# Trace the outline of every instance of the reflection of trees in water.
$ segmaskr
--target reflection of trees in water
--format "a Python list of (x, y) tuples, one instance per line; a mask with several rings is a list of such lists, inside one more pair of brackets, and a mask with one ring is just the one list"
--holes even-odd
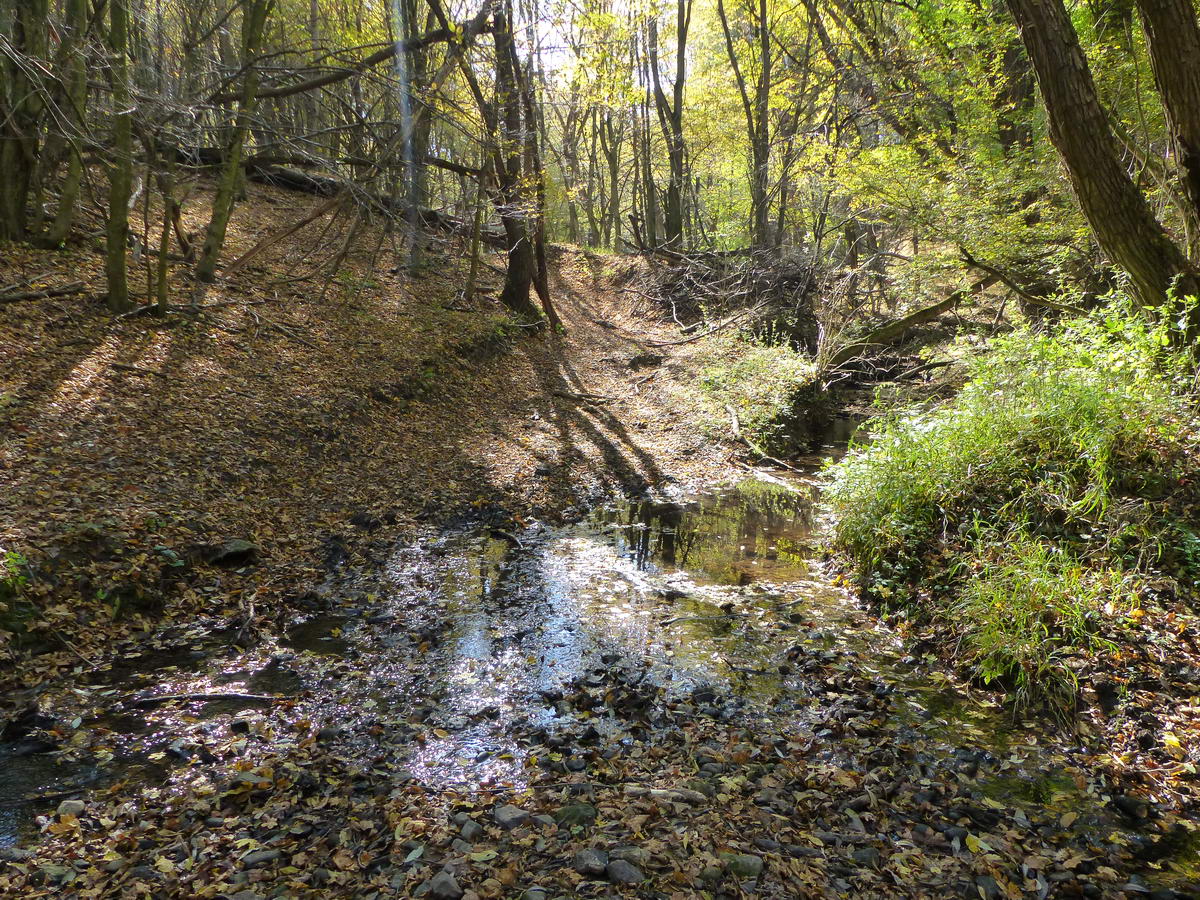
[(773, 560), (779, 555), (770, 548), (782, 538), (803, 539), (813, 530), (813, 498), (771, 485), (754, 483), (741, 486), (733, 492), (689, 505), (642, 502), (630, 504), (623, 515), (627, 544), (637, 567), (643, 570), (656, 561), (667, 567), (702, 569), (715, 577), (726, 578), (734, 575), (736, 562), (763, 557)]

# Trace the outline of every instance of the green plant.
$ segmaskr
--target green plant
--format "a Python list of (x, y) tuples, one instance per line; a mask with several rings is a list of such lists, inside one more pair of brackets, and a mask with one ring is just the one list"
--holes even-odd
[(775, 452), (787, 431), (786, 418), (791, 409), (793, 397), (813, 379), (816, 370), (812, 360), (783, 341), (762, 341), (747, 333), (732, 333), (716, 338), (712, 343), (707, 364), (702, 371), (700, 384), (710, 404), (712, 420), (724, 431), (731, 427), (730, 415), (736, 416), (738, 430), (751, 445), (767, 453)]
[(1018, 529), (998, 541), (995, 534), (981, 536), (965, 564), (970, 573), (948, 610), (962, 632), (961, 647), (968, 663), (985, 683), (1003, 682), (1019, 705), (1045, 699), (1053, 709), (1067, 708), (1076, 693), (1076, 678), (1067, 660), (1078, 651), (1094, 651), (1114, 646), (1098, 632), (1101, 616), (1133, 611), (1138, 601), (1130, 576), (1111, 569), (1092, 567), (1061, 546)]
[(1108, 311), (1044, 332), (1023, 330), (995, 342), (990, 352), (971, 364), (968, 382), (958, 396), (944, 404), (883, 417), (872, 429), (870, 444), (856, 446), (828, 471), (825, 500), (834, 517), (832, 541), (850, 565), (867, 594), (950, 636), (948, 643), (983, 680), (1005, 686), (1018, 704), (1047, 700), (1062, 710), (1077, 691), (1070, 659), (1103, 650), (1121, 619), (1115, 613), (1131, 610), (1144, 592), (1142, 575), (1169, 565), (1194, 572), (1200, 544), (1195, 538), (1195, 500), (1187, 494), (1197, 423), (1190, 395), (1192, 368), (1187, 358), (1169, 347), (1169, 325), (1152, 325), (1117, 302)]

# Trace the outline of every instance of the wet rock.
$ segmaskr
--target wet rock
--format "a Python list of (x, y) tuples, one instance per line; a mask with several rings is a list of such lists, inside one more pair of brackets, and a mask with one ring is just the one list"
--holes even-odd
[(1112, 801), (1114, 807), (1133, 822), (1142, 822), (1150, 817), (1150, 806), (1145, 800), (1129, 795), (1115, 795)]
[(608, 854), (602, 851), (591, 849), (584, 849), (575, 854), (572, 864), (576, 872), (588, 877), (597, 877), (605, 874), (609, 861)]
[(460, 834), (463, 839), (469, 842), (474, 842), (484, 835), (484, 830), (482, 826), (473, 820), (467, 820), (462, 825)]
[(14, 847), (5, 847), (0, 849), (0, 861), (9, 862), (21, 862), (33, 856), (33, 851)]
[(547, 827), (556, 825), (556, 822), (554, 818), (548, 815), (541, 814), (533, 816), (533, 821), (539, 824)]
[(554, 820), (561, 826), (569, 827), (590, 825), (595, 822), (598, 814), (596, 807), (587, 803), (565, 805), (554, 812)]
[(458, 900), (463, 897), (464, 891), (457, 882), (453, 874), (443, 871), (436, 875), (427, 882), (427, 895), (436, 900)]
[(607, 865), (605, 872), (607, 877), (611, 882), (619, 884), (640, 884), (645, 877), (639, 868), (624, 860), (614, 860)]
[(756, 879), (763, 873), (764, 863), (763, 858), (750, 854), (720, 854), (726, 863), (729, 873), (739, 879)]
[(493, 816), (495, 822), (501, 827), (507, 830), (511, 830), (527, 823), (530, 819), (530, 815), (527, 811), (510, 804), (505, 804), (495, 809)]
[(82, 815), (86, 810), (86, 802), (76, 799), (69, 799), (61, 801), (56, 811), (59, 816), (71, 815), (76, 816)]
[(268, 864), (282, 857), (282, 852), (278, 850), (262, 850), (248, 853), (241, 861), (244, 868), (254, 868)]
[(721, 879), (724, 873), (722, 869), (717, 866), (710, 865), (703, 868), (699, 874), (701, 881), (708, 883), (712, 883)]

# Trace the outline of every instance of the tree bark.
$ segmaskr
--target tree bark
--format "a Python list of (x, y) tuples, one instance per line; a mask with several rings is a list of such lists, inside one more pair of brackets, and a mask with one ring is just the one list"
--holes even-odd
[(128, 24), (128, 0), (110, 0), (110, 24), (109, 33), (113, 90), (113, 164), (110, 175), (109, 207), (106, 234), (106, 254), (107, 304), (114, 313), (124, 312), (131, 307), (128, 288), (126, 248), (129, 229), (128, 223), (129, 203), (132, 187), (133, 150), (132, 143), (132, 116), (127, 56)]

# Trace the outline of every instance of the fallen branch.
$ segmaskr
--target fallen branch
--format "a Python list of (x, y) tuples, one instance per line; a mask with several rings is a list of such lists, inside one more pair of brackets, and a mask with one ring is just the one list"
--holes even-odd
[(141, 376), (154, 376), (166, 378), (167, 374), (161, 371), (142, 368), (131, 365), (119, 363), (112, 363), (111, 366), (115, 370), (127, 372), (134, 375)]
[(965, 300), (978, 295), (1001, 280), (1000, 275), (990, 274), (967, 289), (958, 290), (945, 299), (888, 323), (859, 340), (846, 345), (834, 352), (824, 366), (825, 370), (833, 370), (868, 351), (901, 340), (913, 327), (933, 321)]
[(36, 290), (23, 291), (0, 294), (0, 304), (11, 303), (70, 295), (82, 292), (85, 288), (84, 282), (80, 281), (56, 287)]
[(174, 702), (206, 702), (223, 700), (230, 701), (257, 702), (266, 702), (270, 703), (291, 700), (290, 696), (279, 696), (238, 693), (186, 693), (182, 694), (169, 694), (131, 698), (125, 701), (127, 705), (138, 708), (148, 708)]

